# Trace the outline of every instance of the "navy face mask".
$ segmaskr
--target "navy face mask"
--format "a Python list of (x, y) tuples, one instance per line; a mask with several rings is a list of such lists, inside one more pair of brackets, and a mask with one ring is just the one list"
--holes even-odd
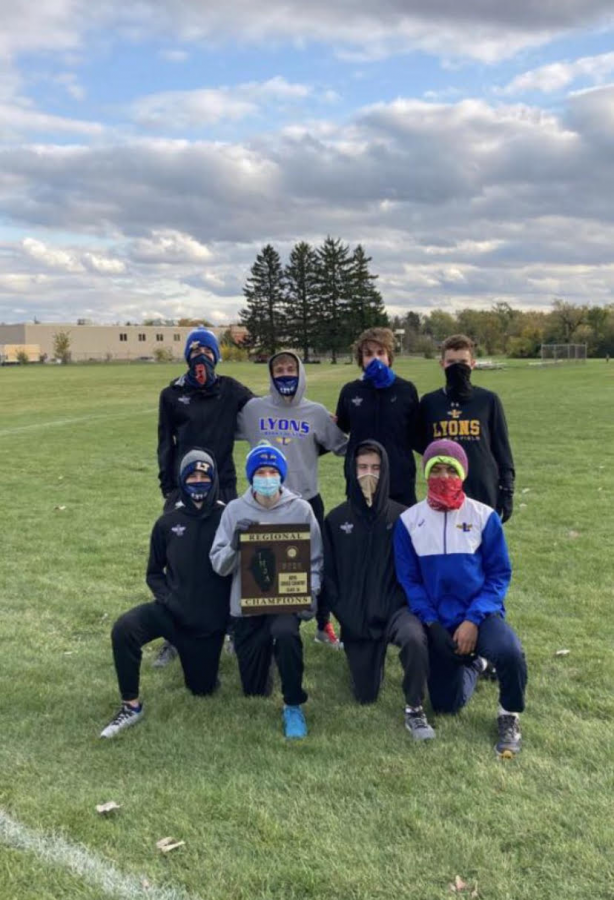
[(273, 378), (274, 384), (280, 395), (287, 397), (288, 396), (294, 396), (298, 388), (298, 384), (299, 380), (298, 376), (281, 376)]
[(184, 489), (187, 495), (195, 502), (203, 502), (210, 491), (212, 487), (212, 482), (198, 482), (194, 483), (184, 483)]
[(202, 387), (211, 385), (216, 379), (214, 362), (205, 354), (198, 354), (200, 355), (190, 358), (189, 365), (188, 380), (191, 385), (195, 387)]

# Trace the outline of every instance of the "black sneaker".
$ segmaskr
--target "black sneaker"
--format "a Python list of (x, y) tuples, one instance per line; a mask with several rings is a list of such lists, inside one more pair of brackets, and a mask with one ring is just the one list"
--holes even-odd
[(429, 724), (422, 708), (415, 709), (406, 709), (405, 714), (405, 726), (412, 736), (414, 740), (418, 741), (429, 740), (435, 738), (435, 731)]
[(497, 721), (498, 735), (498, 741), (496, 745), (496, 751), (501, 758), (513, 758), (521, 749), (522, 740), (519, 722), (519, 717), (511, 714), (498, 715)]
[(117, 735), (120, 731), (137, 723), (143, 716), (143, 707), (142, 703), (137, 709), (124, 702), (119, 712), (103, 730), (100, 735), (101, 738), (111, 738)]
[(488, 681), (497, 681), (498, 678), (495, 667), (490, 661), (483, 657), (476, 656), (471, 664), (472, 668), (476, 671), (480, 679)]
[(169, 665), (178, 655), (177, 649), (167, 641), (165, 641), (162, 646), (158, 654), (151, 665), (156, 668), (163, 668)]

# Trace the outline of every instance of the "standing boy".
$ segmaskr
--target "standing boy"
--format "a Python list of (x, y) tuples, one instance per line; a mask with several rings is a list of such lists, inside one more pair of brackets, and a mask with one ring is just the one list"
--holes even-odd
[(265, 441), (250, 451), (246, 459), (246, 471), (249, 487), (241, 497), (230, 502), (224, 511), (210, 554), (213, 569), (221, 575), (232, 574), (231, 611), (233, 617), (235, 647), (244, 695), (250, 696), (267, 695), (271, 692), (270, 668), (273, 656), (279, 671), (284, 702), (283, 717), (284, 735), (289, 738), (303, 738), (308, 734), (302, 706), (308, 698), (303, 686), (303, 648), (300, 633), (300, 623), (305, 614), (288, 613), (244, 616), (241, 607), (240, 536), (253, 524), (291, 525), (308, 524), (310, 528), (311, 564), (311, 586), (314, 612), (316, 597), (320, 589), (322, 561), (322, 544), (320, 530), (311, 506), (284, 486), (287, 470), (287, 462), (282, 452)]
[(196, 446), (208, 446), (219, 465), (219, 480), (220, 498), (224, 503), (236, 497), (236, 475), (233, 458), (234, 439), (238, 414), (254, 395), (247, 387), (230, 377), (217, 375), (216, 368), (221, 356), (216, 336), (201, 325), (188, 334), (184, 354), (189, 370), (174, 381), (160, 393), (158, 432), (158, 454), (160, 487), (166, 501), (165, 508), (172, 508), (177, 497), (178, 485), (177, 475), (179, 462), (187, 449)]
[[(158, 443), (159, 481), (164, 500), (164, 511), (172, 510), (180, 499), (177, 476), (178, 464), (186, 450), (195, 446), (209, 446), (219, 466), (219, 498), (225, 503), (237, 496), (235, 467), (233, 457), (234, 438), (238, 414), (245, 404), (254, 396), (248, 388), (231, 377), (217, 375), (216, 367), (220, 359), (219, 345), (214, 334), (203, 326), (199, 326), (188, 334), (184, 354), (189, 370), (161, 391), (159, 404)], [(176, 657), (176, 650), (169, 642), (165, 642), (153, 663), (155, 667), (162, 668)]]
[(466, 335), (458, 334), (447, 338), (442, 344), (440, 364), (444, 371), (446, 382), (444, 387), (423, 396), (420, 403), (420, 423), (423, 448), (434, 440), (450, 438), (462, 445), (469, 461), (469, 473), (463, 488), (467, 496), (485, 503), (497, 510), (504, 523), (512, 516), (515, 472), (505, 416), (500, 399), (494, 392), (471, 384), (471, 375), (475, 365), (473, 342)]
[[(250, 400), (243, 408), (239, 416), (237, 437), (247, 440), (252, 448), (264, 439), (283, 448), (288, 468), (284, 486), (310, 503), (321, 530), (324, 523), (324, 505), (318, 488), (318, 457), (330, 450), (337, 455), (344, 455), (348, 440), (346, 436), (337, 426), (324, 406), (305, 398), (306, 384), (305, 370), (299, 357), (294, 352), (282, 351), (269, 359), (270, 389), (268, 395)], [(318, 602), (316, 641), (337, 649), (339, 644), (328, 610)]]
[(139, 689), (139, 676), (143, 645), (162, 636), (176, 646), (183, 669), (186, 686), (196, 695), (211, 694), (217, 688), (219, 660), (229, 616), (230, 579), (221, 577), (212, 570), (208, 554), (222, 514), (223, 504), (218, 501), (219, 487), (215, 461), (209, 452), (196, 449), (187, 453), (181, 461), (179, 469), (181, 506), (157, 519), (151, 537), (147, 581), (155, 600), (138, 606), (119, 617), (112, 630), (113, 654), (122, 703), (120, 711), (101, 733), (101, 737), (110, 738), (139, 721), (144, 716)]
[(360, 703), (376, 702), (383, 679), (387, 647), (391, 643), (400, 648), (399, 657), (404, 671), (405, 725), (415, 740), (433, 739), (436, 735), (428, 723), (422, 706), (428, 666), (427, 642), (423, 626), (410, 611), (403, 591), (396, 578), (393, 555), (393, 529), (405, 507), (388, 498), (389, 474), (387, 453), (376, 441), (366, 441), (359, 444), (348, 460), (348, 500), (329, 513), (324, 521), (324, 591), (341, 625), (341, 634), (356, 699)]
[[(362, 377), (343, 386), (339, 397), (336, 413), (338, 427), (349, 435), (348, 455), (364, 440), (373, 439), (380, 443), (387, 452), (390, 468), (390, 498), (406, 506), (416, 503), (415, 486), (416, 471), (413, 450), (419, 448), (418, 421), (418, 396), (414, 384), (398, 376), (391, 368), (394, 358), (394, 334), (388, 328), (371, 328), (361, 334), (354, 345), (356, 360), (363, 373)], [(346, 480), (351, 475), (346, 464)]]
[(511, 577), (511, 567), (500, 518), (492, 508), (465, 496), (463, 485), (469, 471), (467, 457), (461, 445), (448, 439), (430, 443), (423, 456), (424, 473), (427, 480), (427, 498), (402, 514), (396, 526), (394, 537), (396, 570), (411, 610), (427, 628), (429, 640), (429, 695), (434, 712), (456, 713), (466, 704), (474, 690), (477, 678), (476, 653), (495, 664), (499, 685), (498, 738), (496, 749), (501, 756), (511, 757), (521, 750), (519, 715), (524, 710), (527, 667), (520, 641), (505, 619), (505, 597)]

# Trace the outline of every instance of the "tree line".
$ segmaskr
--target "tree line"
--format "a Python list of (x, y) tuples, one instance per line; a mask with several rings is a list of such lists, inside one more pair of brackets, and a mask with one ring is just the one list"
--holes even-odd
[(412, 311), (392, 319), (391, 326), (396, 333), (403, 352), (434, 356), (441, 341), (450, 334), (466, 333), (476, 344), (479, 355), (504, 355), (517, 358), (538, 358), (543, 343), (587, 344), (587, 356), (600, 357), (614, 354), (614, 304), (603, 306), (577, 305), (556, 298), (548, 311), (518, 310), (504, 302), (496, 303), (486, 310), (465, 309), (453, 314), (436, 309), (424, 316)]
[(335, 363), (339, 355), (347, 352), (357, 334), (369, 327), (390, 325), (382, 297), (375, 284), (378, 276), (371, 273), (369, 266), (371, 261), (360, 244), (351, 251), (349, 245), (329, 236), (319, 248), (302, 241), (293, 247), (287, 263), (283, 266), (279, 253), (268, 243), (257, 256), (244, 288), (246, 306), (240, 313), (240, 323), (248, 328), (250, 346), (268, 355), (275, 353), (280, 347), (292, 347), (301, 351), (304, 360), (308, 362), (312, 354), (329, 354)]

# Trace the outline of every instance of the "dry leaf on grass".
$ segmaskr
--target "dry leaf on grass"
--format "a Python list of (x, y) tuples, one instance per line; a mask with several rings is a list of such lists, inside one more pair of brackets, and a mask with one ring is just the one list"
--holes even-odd
[(570, 654), (570, 650), (568, 649), (560, 649), (555, 652), (555, 656), (560, 657), (566, 656)]
[(530, 492), (531, 489), (529, 488), (523, 488), (521, 492), (522, 494), (526, 494), (526, 493)]
[(108, 814), (116, 810), (121, 808), (121, 805), (116, 803), (115, 801), (107, 801), (107, 802), (100, 804), (96, 806), (96, 810), (99, 814), (103, 815)]
[(173, 837), (169, 836), (164, 838), (163, 838), (156, 842), (156, 846), (162, 853), (167, 853), (181, 846), (185, 845), (185, 841), (176, 841)]
[(568, 536), (573, 539), (580, 537), (580, 533), (574, 530), (570, 530), (568, 533)]
[(456, 893), (464, 891), (468, 889), (468, 884), (461, 879), (460, 876), (456, 875), (454, 882), (449, 885), (450, 891)]
[(521, 508), (526, 508), (527, 506), (527, 504), (525, 503), (520, 503), (519, 506)]
[(66, 506), (64, 505), (56, 505), (54, 508), (54, 510), (58, 511), (62, 511), (66, 510)]

